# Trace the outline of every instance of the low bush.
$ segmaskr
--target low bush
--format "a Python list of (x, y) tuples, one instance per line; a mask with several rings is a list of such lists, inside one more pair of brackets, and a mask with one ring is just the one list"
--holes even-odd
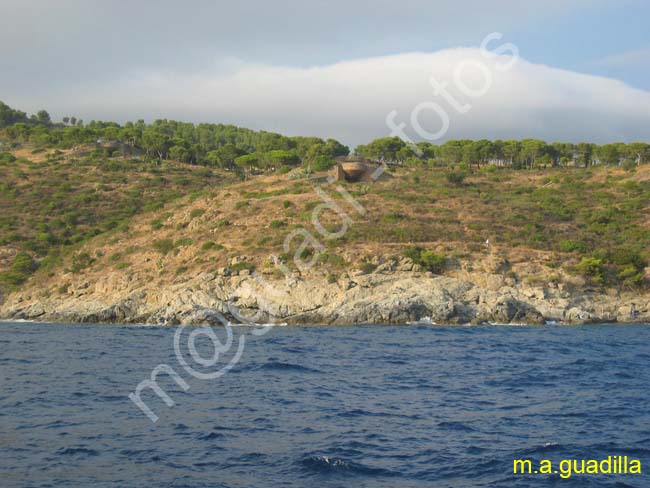
[(377, 265), (366, 261), (366, 262), (361, 263), (360, 267), (359, 269), (365, 274), (369, 274), (375, 271), (377, 267)]
[(0, 286), (13, 289), (23, 284), (38, 267), (38, 265), (28, 253), (20, 252), (15, 257), (10, 269), (0, 274)]
[(575, 267), (575, 271), (580, 275), (596, 284), (601, 284), (605, 282), (605, 268), (602, 259), (593, 257), (583, 257), (580, 262)]
[(285, 221), (281, 220), (274, 220), (270, 222), (270, 227), (274, 229), (282, 228), (287, 226), (287, 224)]
[(194, 219), (202, 216), (205, 212), (205, 210), (201, 208), (195, 208), (197, 209), (193, 209), (190, 213), (190, 219)]
[(153, 241), (153, 245), (154, 249), (163, 255), (165, 255), (175, 249), (173, 240), (169, 239), (161, 239)]
[(151, 221), (150, 225), (151, 225), (152, 230), (157, 230), (161, 229), (164, 225), (162, 221), (163, 220), (159, 218)]
[(203, 251), (216, 250), (221, 250), (225, 248), (221, 245), (213, 241), (207, 241), (202, 244), (201, 248)]
[(12, 153), (8, 153), (4, 152), (6, 153), (0, 153), (0, 163), (7, 164), (12, 163), (16, 161), (16, 157), (11, 154)]
[(426, 270), (437, 274), (441, 273), (445, 268), (447, 261), (446, 256), (438, 254), (432, 251), (426, 250), (420, 247), (411, 247), (406, 249), (404, 253), (405, 257), (410, 258), (414, 263), (419, 265)]
[(94, 260), (90, 254), (85, 251), (83, 251), (73, 255), (72, 262), (71, 271), (74, 273), (78, 273), (83, 270), (91, 266), (94, 262)]
[(560, 243), (560, 247), (561, 251), (566, 252), (578, 252), (583, 253), (587, 251), (587, 246), (583, 243), (570, 240), (566, 240), (561, 242)]
[(312, 167), (314, 171), (324, 171), (329, 169), (336, 164), (334, 160), (326, 156), (318, 156), (313, 163)]
[(443, 271), (447, 260), (445, 256), (435, 253), (431, 251), (425, 251), (421, 253), (419, 262), (417, 263), (429, 271), (435, 273), (439, 273)]
[(445, 177), (450, 184), (458, 186), (462, 185), (467, 176), (465, 173), (458, 171), (454, 171), (446, 173)]
[(243, 261), (230, 266), (230, 268), (231, 272), (236, 273), (243, 270), (253, 271), (256, 267), (251, 263), (244, 261)]

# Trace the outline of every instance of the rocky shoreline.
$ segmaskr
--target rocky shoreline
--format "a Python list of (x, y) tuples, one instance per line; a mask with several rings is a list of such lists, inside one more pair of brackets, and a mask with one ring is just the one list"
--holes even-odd
[(335, 281), (317, 273), (306, 276), (295, 274), (288, 278), (251, 274), (247, 270), (234, 274), (227, 269), (202, 273), (182, 282), (159, 287), (150, 281), (134, 275), (112, 272), (91, 281), (82, 277), (70, 285), (65, 294), (46, 297), (38, 296), (38, 290), (29, 290), (9, 296), (0, 307), (0, 318), (78, 323), (126, 323), (176, 325), (221, 324), (224, 316), (234, 323), (243, 321), (233, 311), (256, 323), (317, 324), (347, 325), (360, 324), (405, 324), (424, 320), (436, 324), (524, 323), (541, 324), (552, 322), (562, 324), (650, 322), (650, 296), (584, 288), (577, 291), (553, 282), (534, 286), (520, 282), (506, 275), (492, 272), (460, 272), (453, 276), (443, 276), (412, 269), (401, 269), (399, 265), (379, 267), (370, 274), (357, 270), (343, 273)]

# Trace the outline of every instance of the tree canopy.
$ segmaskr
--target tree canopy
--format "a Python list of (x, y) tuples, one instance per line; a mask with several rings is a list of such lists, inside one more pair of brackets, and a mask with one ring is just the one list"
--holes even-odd
[[(347, 155), (350, 149), (336, 140), (296, 136), (290, 137), (268, 131), (256, 131), (231, 125), (202, 123), (198, 124), (161, 119), (148, 124), (141, 120), (120, 125), (114, 122), (91, 121), (85, 125), (82, 120), (68, 115), (59, 123), (53, 123), (47, 111), (42, 110), (31, 116), (0, 102), (0, 128), (5, 138), (14, 143), (31, 143), (38, 146), (65, 149), (82, 144), (102, 142), (126, 152), (141, 151), (145, 157), (162, 160), (167, 159), (192, 164), (244, 170), (266, 170), (303, 164), (325, 167), (330, 165), (335, 157)], [(650, 162), (650, 145), (644, 142), (597, 144), (589, 143), (549, 142), (531, 138), (520, 140), (474, 140), (466, 139), (450, 140), (438, 146), (425, 141), (417, 143), (417, 151), (397, 137), (382, 137), (356, 148), (355, 153), (376, 160), (403, 163), (441, 165), (475, 165), (494, 164), (519, 168), (574, 165), (587, 167), (594, 164), (615, 165), (630, 165)]]
[[(330, 158), (348, 154), (350, 148), (333, 139), (323, 139), (315, 137), (289, 137), (273, 132), (257, 131), (226, 124), (195, 124), (164, 119), (157, 120), (150, 124), (140, 120), (122, 125), (112, 122), (92, 121), (86, 124), (75, 117), (65, 116), (61, 123), (52, 123), (50, 116), (44, 109), (31, 117), (0, 102), (0, 129), (12, 143), (32, 143), (38, 146), (66, 149), (79, 145), (99, 142), (129, 150), (141, 150), (147, 158), (168, 159), (192, 164), (230, 168), (243, 167), (248, 169), (257, 168), (263, 169), (278, 166), (294, 166), (308, 160), (323, 156)], [(238, 160), (243, 156), (251, 157)]]
[(615, 165), (649, 163), (650, 159), (650, 144), (642, 142), (624, 143), (613, 143), (601, 145), (585, 142), (575, 143), (559, 142), (548, 143), (542, 140), (529, 138), (521, 140), (450, 140), (440, 145), (423, 142), (417, 143), (417, 152), (398, 137), (383, 137), (356, 148), (356, 154), (374, 159), (402, 163), (420, 163), (424, 162), (435, 165), (454, 165), (462, 163), (469, 165), (495, 164), (517, 168), (526, 168), (554, 166), (563, 166), (570, 163), (586, 167), (594, 164)]

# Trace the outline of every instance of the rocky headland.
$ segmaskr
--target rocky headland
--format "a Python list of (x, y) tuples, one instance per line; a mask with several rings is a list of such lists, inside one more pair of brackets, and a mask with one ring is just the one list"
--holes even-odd
[(171, 325), (220, 325), (223, 316), (235, 323), (243, 317), (258, 323), (318, 324), (406, 324), (420, 321), (438, 324), (494, 323), (539, 324), (554, 322), (561, 324), (650, 322), (650, 297), (609, 290), (594, 290), (580, 283), (569, 284), (553, 282), (526, 284), (517, 279), (514, 269), (533, 266), (526, 263), (514, 266), (491, 255), (481, 263), (481, 269), (469, 271), (463, 268), (444, 276), (424, 272), (408, 258), (386, 259), (376, 258), (376, 268), (370, 273), (355, 269), (341, 274), (336, 281), (318, 273), (297, 273), (281, 278), (268, 274), (252, 273), (248, 270), (234, 271), (227, 266), (214, 272), (203, 272), (179, 283), (170, 283), (162, 287), (135, 274), (110, 272), (97, 277), (92, 281), (82, 276), (71, 283), (63, 295), (46, 298), (28, 290), (10, 296), (0, 308), (1, 318), (60, 322), (133, 323)]

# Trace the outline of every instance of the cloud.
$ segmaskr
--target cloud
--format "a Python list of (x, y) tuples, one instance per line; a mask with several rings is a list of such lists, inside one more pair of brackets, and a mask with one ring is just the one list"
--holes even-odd
[[(544, 137), (550, 139), (585, 139), (606, 140), (643, 138), (641, 127), (647, 123), (647, 94), (610, 79), (586, 76), (522, 61), (508, 73), (494, 72), (494, 83), (484, 97), (469, 100), (450, 83), (454, 67), (462, 58), (482, 59), (477, 50), (445, 48), (462, 45), (478, 45), (486, 29), (509, 32), (508, 39), (516, 39), (516, 32), (542, 37), (548, 23), (635, 3), (631, 0), (545, 0), (543, 8), (518, 0), (354, 0), (293, 0), (230, 2), (219, 0), (194, 0), (190, 6), (173, 0), (114, 2), (99, 0), (0, 0), (3, 22), (0, 37), (0, 99), (30, 113), (45, 107), (55, 116), (76, 115), (85, 119), (146, 120), (165, 117), (195, 121), (224, 122), (294, 134), (333, 136), (353, 145), (389, 133), (384, 121), (387, 113), (397, 109), (399, 121), (409, 122), (410, 113), (419, 102), (438, 101), (450, 114), (449, 137)], [(452, 95), (473, 105), (470, 113), (459, 115), (440, 97), (435, 97), (429, 81), (430, 76), (449, 81)], [(432, 112), (422, 112), (422, 124), (429, 128), (439, 123)], [(518, 36), (526, 47), (526, 35)]]
[[(496, 68), (511, 59), (504, 57), (486, 58), (478, 49), (460, 48), (428, 53), (413, 53), (367, 58), (308, 68), (280, 67), (229, 60), (200, 73), (149, 71), (132, 72), (115, 81), (96, 82), (69, 90), (62, 88), (53, 93), (49, 108), (56, 115), (74, 114), (86, 119), (95, 118), (118, 120), (162, 117), (198, 122), (224, 122), (290, 134), (335, 137), (353, 146), (390, 133), (385, 121), (387, 114), (396, 110), (396, 122), (405, 122), (408, 135), (419, 140), (410, 116), (420, 103), (437, 103), (449, 117), (449, 129), (443, 138), (513, 138), (536, 137), (548, 140), (605, 142), (647, 139), (647, 128), (650, 124), (650, 92), (632, 88), (617, 80), (582, 74), (520, 60), (508, 70), (501, 71)], [(448, 84), (448, 93), (460, 104), (468, 104), (472, 107), (465, 113), (458, 113), (442, 95), (434, 95), (430, 77)], [(418, 122), (431, 134), (441, 129), (441, 117), (431, 109), (420, 111)], [(462, 63), (466, 64), (460, 79), (471, 90), (486, 88), (484, 96), (476, 97), (465, 95), (454, 80), (454, 70)], [(24, 108), (31, 100), (12, 100), (13, 105)]]
[(633, 50), (631, 50), (606, 56), (592, 63), (594, 66), (608, 68), (626, 68), (630, 67), (634, 68), (645, 67), (650, 61), (650, 47)]
[(38, 92), (43, 87), (82, 85), (86, 82), (116, 77), (136, 69), (202, 71), (216, 59), (231, 57), (274, 65), (311, 66), (351, 59), (419, 50), (430, 51), (460, 45), (478, 44), (486, 29), (504, 32), (517, 29), (536, 28), (548, 21), (586, 9), (591, 10), (605, 4), (618, 4), (621, 0), (545, 0), (543, 8), (532, 8), (529, 3), (518, 0), (406, 0), (398, 2), (391, 0), (249, 0), (242, 2), (219, 0), (194, 0), (189, 4), (175, 0), (137, 1), (73, 0), (0, 0), (2, 27), (0, 31), (0, 88), (2, 95)]

